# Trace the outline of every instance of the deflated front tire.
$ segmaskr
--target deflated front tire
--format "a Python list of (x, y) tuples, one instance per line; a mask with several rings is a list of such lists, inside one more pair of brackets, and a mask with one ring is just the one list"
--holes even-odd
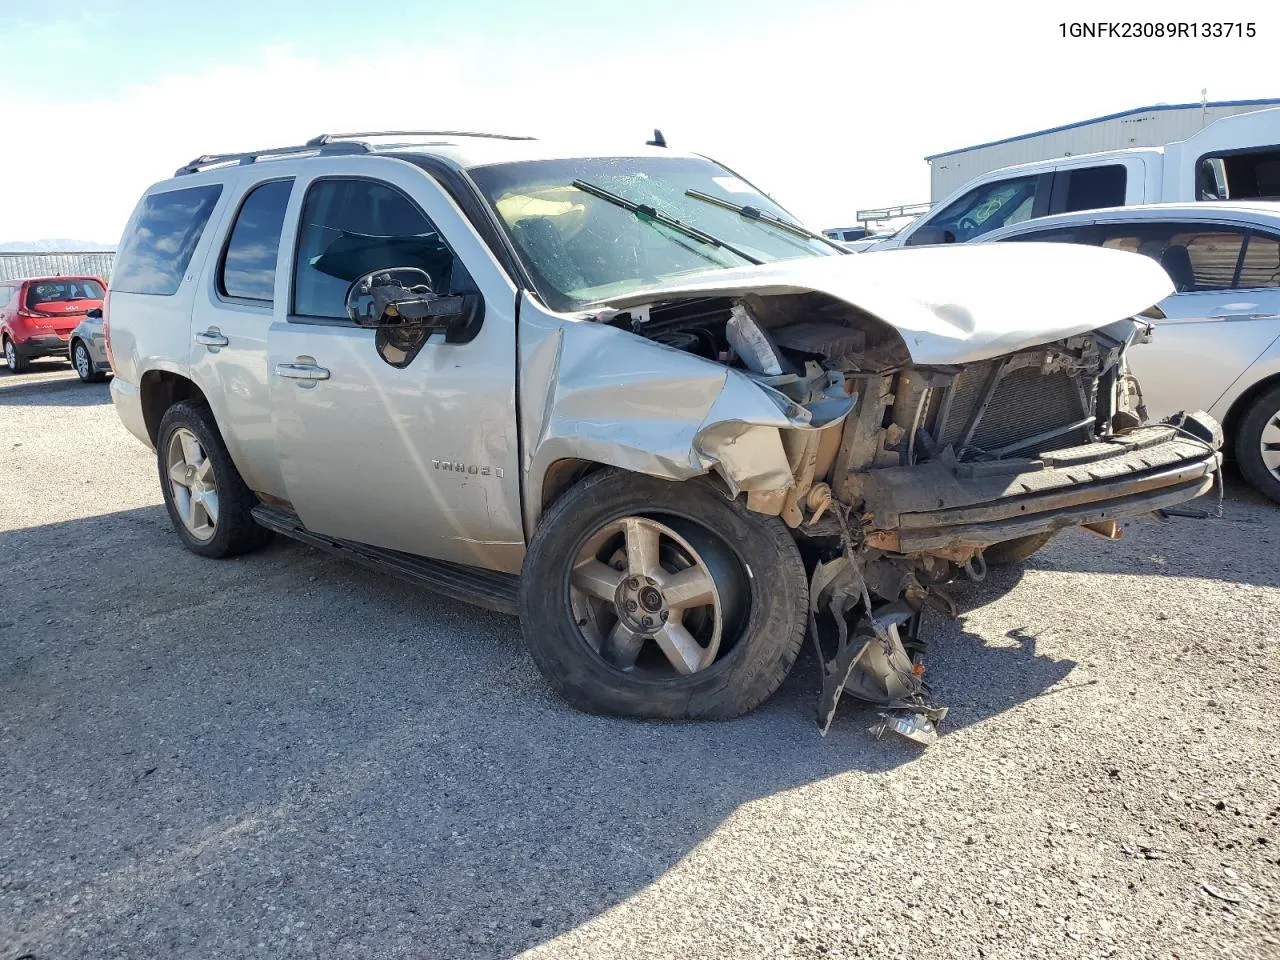
[(707, 480), (673, 482), (610, 470), (589, 476), (563, 496), (543, 516), (526, 557), (521, 580), (520, 611), (525, 642), (540, 670), (567, 701), (588, 712), (670, 719), (720, 719), (748, 712), (773, 693), (787, 676), (805, 636), (807, 584), (803, 563), (789, 530), (780, 520), (752, 513)]

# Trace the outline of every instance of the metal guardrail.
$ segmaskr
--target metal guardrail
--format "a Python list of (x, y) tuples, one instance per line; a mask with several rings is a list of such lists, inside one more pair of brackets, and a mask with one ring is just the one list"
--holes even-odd
[(15, 252), (0, 252), (0, 280), (53, 276), (95, 276), (109, 281), (114, 263), (115, 251), (19, 251)]

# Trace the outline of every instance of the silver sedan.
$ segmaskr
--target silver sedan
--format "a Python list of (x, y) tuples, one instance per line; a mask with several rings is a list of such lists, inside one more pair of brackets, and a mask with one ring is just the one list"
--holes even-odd
[(84, 320), (72, 331), (68, 343), (68, 356), (82, 382), (91, 383), (104, 381), (111, 371), (111, 367), (106, 350), (103, 315), (100, 309), (89, 310)]
[[(1144, 205), (1054, 215), (1027, 221), (984, 234), (982, 241), (1043, 241), (1091, 244), (1143, 254), (1157, 260), (1173, 280), (1177, 292), (1158, 304), (1165, 317), (1158, 319), (1151, 343), (1134, 348), (1128, 356), (1151, 417), (1159, 418), (1181, 410), (1204, 409), (1223, 424), (1229, 446), (1244, 476), (1263, 493), (1280, 503), (1280, 203), (1259, 201), (1232, 201)], [(1070, 277), (1066, 282), (1088, 284), (1089, 277)]]

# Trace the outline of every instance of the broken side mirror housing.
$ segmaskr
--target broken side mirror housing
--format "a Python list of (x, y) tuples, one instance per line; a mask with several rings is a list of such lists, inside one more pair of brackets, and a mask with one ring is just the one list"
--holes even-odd
[(483, 299), (479, 293), (441, 295), (434, 291), (432, 279), (423, 269), (412, 267), (397, 267), (371, 272), (358, 278), (348, 286), (345, 301), (346, 312), (356, 325), (381, 331), (395, 331), (399, 338), (421, 339), (423, 343), (433, 332), (444, 331), (446, 343), (466, 343), (475, 337), (483, 318)]

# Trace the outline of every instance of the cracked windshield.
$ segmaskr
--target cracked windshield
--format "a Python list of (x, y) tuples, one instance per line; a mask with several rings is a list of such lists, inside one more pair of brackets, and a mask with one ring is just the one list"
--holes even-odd
[[(688, 273), (792, 258), (839, 255), (830, 245), (686, 195), (694, 190), (795, 224), (795, 218), (744, 180), (717, 164), (697, 158), (626, 157), (517, 162), (471, 169), (470, 174), (495, 209), (541, 295), (555, 309), (567, 311)], [(574, 186), (575, 179), (676, 220), (725, 244), (718, 246)]]

